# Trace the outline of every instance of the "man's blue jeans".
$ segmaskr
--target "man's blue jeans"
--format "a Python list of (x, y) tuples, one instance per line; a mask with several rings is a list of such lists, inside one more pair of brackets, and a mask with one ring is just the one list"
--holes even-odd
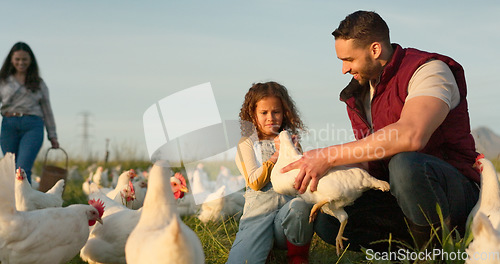
[(44, 131), (44, 124), (43, 119), (37, 116), (28, 115), (30, 116), (14, 117), (3, 117), (0, 135), (0, 144), (4, 155), (8, 152), (14, 153), (16, 160), (16, 167), (20, 167), (25, 170), (29, 182), (31, 183), (31, 172), (33, 164), (40, 149), (43, 143)]
[[(349, 250), (359, 250), (360, 246), (368, 248), (379, 248), (383, 250), (384, 244), (370, 245), (371, 242), (379, 240), (387, 240), (392, 232), (392, 237), (413, 244), (404, 218), (417, 225), (426, 226), (439, 223), (439, 218), (436, 209), (436, 204), (440, 205), (444, 218), (450, 217), (451, 226), (456, 228), (463, 234), (467, 217), (469, 213), (476, 203), (479, 196), (479, 189), (477, 184), (467, 178), (455, 168), (446, 162), (433, 156), (415, 152), (404, 152), (391, 157), (388, 167), (391, 192), (387, 193), (376, 190), (370, 190), (366, 192), (352, 205), (345, 208), (349, 218), (344, 234), (349, 240)], [(334, 244), (340, 223), (337, 219), (325, 214), (320, 214), (315, 222), (315, 231), (327, 243)]]

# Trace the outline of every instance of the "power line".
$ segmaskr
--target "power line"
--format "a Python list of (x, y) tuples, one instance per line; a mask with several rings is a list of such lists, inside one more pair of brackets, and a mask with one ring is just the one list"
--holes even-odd
[(90, 140), (91, 136), (89, 130), (90, 125), (91, 127), (90, 120), (90, 116), (92, 115), (89, 111), (85, 111), (79, 114), (83, 117), (83, 118), (81, 126), (82, 126), (82, 130), (81, 139), (82, 146), (81, 150), (83, 155), (87, 155), (91, 153), (91, 149)]

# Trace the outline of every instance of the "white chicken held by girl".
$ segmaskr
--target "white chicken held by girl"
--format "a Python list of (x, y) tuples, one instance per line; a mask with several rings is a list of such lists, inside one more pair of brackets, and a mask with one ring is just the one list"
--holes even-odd
[(310, 222), (313, 222), (317, 214), (320, 209), (324, 212), (338, 219), (341, 224), (336, 240), (336, 248), (338, 256), (343, 248), (343, 240), (348, 240), (342, 236), (347, 222), (348, 215), (343, 208), (351, 204), (364, 193), (363, 192), (369, 189), (378, 189), (382, 191), (388, 191), (390, 188), (388, 183), (377, 179), (368, 174), (365, 170), (359, 168), (351, 167), (339, 166), (329, 170), (318, 182), (317, 191), (311, 193), (309, 185), (304, 194), (299, 194), (294, 187), (295, 177), (298, 175), (299, 169), (292, 170), (286, 173), (280, 173), (281, 169), (291, 163), (298, 160), (302, 157), (295, 147), (289, 134), (287, 131), (282, 131), (279, 136), (280, 144), (279, 156), (271, 174), (271, 180), (274, 190), (279, 193), (294, 196), (299, 196), (309, 203), (314, 204), (310, 214)]

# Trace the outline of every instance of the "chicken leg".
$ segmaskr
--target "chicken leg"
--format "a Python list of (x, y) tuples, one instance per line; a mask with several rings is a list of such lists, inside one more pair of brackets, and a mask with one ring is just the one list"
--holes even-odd
[(315, 204), (311, 210), (309, 218), (309, 223), (313, 223), (316, 218), (319, 210), (321, 210), (322, 207), (329, 202), (328, 200), (324, 200)]
[(343, 237), (343, 235), (345, 228), (347, 224), (348, 216), (346, 212), (345, 212), (343, 208), (335, 209), (330, 208), (332, 207), (325, 206), (323, 209), (324, 212), (338, 219), (340, 223), (340, 225), (338, 233), (336, 239), (336, 251), (337, 255), (340, 255), (340, 251), (344, 249), (343, 244), (343, 240), (348, 240), (347, 238)]
[(343, 233), (345, 228), (347, 224), (347, 219), (343, 220), (345, 221), (342, 221), (336, 238), (336, 252), (338, 257), (340, 255), (340, 251), (344, 249), (343, 244), (343, 240), (348, 240), (347, 238), (343, 237)]

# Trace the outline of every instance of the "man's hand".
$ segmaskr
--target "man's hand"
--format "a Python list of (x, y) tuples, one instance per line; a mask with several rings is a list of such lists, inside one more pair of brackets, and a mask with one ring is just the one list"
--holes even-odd
[(295, 180), (294, 188), (298, 190), (301, 194), (305, 192), (310, 182), (310, 188), (311, 192), (316, 191), (319, 180), (323, 177), (330, 168), (329, 163), (328, 150), (324, 148), (322, 149), (316, 149), (308, 151), (303, 154), (302, 158), (284, 167), (280, 172), (285, 173), (294, 169), (300, 169), (300, 170)]

